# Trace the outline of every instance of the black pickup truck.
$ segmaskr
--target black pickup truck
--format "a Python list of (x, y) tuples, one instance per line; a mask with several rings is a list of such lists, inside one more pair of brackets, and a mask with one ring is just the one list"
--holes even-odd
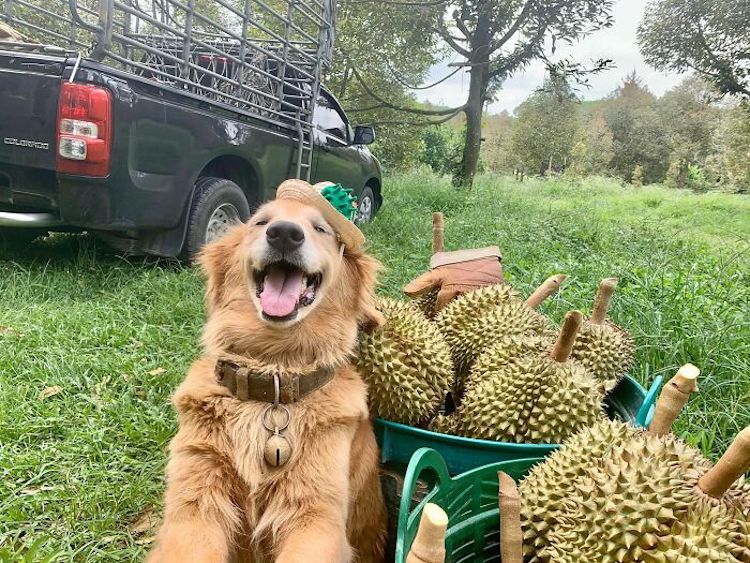
[[(372, 127), (352, 127), (336, 99), (320, 83), (321, 65), (332, 40), (332, 15), (324, 11), (314, 30), (292, 22), (283, 33), (277, 25), (271, 33), (276, 42), (247, 39), (252, 23), (271, 29), (270, 24), (249, 18), (247, 10), (234, 28), (218, 17), (219, 24), (192, 13), (178, 14), (178, 0), (165, 0), (162, 4), (174, 8), (166, 20), (142, 12), (136, 3), (102, 1), (90, 11), (70, 0), (72, 34), (49, 25), (51, 37), (74, 38), (69, 46), (50, 46), (40, 41), (39, 22), (33, 27), (35, 40), (26, 35), (23, 25), (31, 23), (32, 12), (5, 14), (6, 28), (20, 34), (0, 40), (0, 238), (29, 239), (51, 230), (92, 231), (120, 250), (164, 256), (190, 257), (206, 242), (222, 235), (233, 222), (246, 220), (253, 208), (273, 196), (274, 187), (287, 177), (302, 177), (313, 182), (327, 180), (352, 188), (358, 199), (357, 222), (369, 221), (382, 202), (380, 166), (366, 146), (375, 139)], [(302, 4), (311, 13), (332, 9), (333, 2), (291, 0), (289, 13)], [(224, 32), (221, 40), (204, 28), (212, 23)], [(140, 30), (131, 22), (142, 19)], [(116, 4), (126, 18), (114, 12)]]

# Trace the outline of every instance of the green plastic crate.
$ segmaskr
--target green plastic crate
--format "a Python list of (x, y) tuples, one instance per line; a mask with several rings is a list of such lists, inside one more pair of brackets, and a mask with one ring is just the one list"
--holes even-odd
[[(374, 422), (375, 432), (381, 452), (381, 463), (393, 467), (405, 468), (413, 455), (420, 447), (432, 448), (441, 454), (451, 475), (456, 475), (477, 467), (501, 461), (529, 458), (541, 458), (559, 448), (559, 444), (526, 444), (508, 443), (476, 439), (437, 433), (376, 418)], [(648, 391), (627, 374), (605, 399), (609, 417), (631, 422), (637, 426), (648, 426), (653, 415), (654, 405), (662, 383), (662, 376), (656, 377)]]
[[(451, 478), (446, 463), (438, 452), (429, 448), (420, 448), (413, 455), (407, 467), (399, 511), (395, 555), (395, 563), (404, 563), (417, 531), (423, 508), (429, 502), (439, 505), (448, 515), (449, 520), (446, 538), (446, 563), (500, 562), (498, 487), (497, 471), (503, 471), (518, 481), (527, 474), (532, 467), (544, 459), (540, 457), (504, 461), (479, 467)], [(418, 486), (426, 482), (429, 491), (421, 502), (415, 505), (411, 500)]]

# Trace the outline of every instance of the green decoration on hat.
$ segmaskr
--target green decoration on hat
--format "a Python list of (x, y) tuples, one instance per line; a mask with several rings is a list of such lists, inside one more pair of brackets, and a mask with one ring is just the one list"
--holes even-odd
[(352, 221), (356, 210), (356, 197), (352, 195), (353, 189), (345, 188), (340, 184), (333, 184), (322, 188), (320, 192), (323, 197), (330, 202), (333, 207), (348, 219)]

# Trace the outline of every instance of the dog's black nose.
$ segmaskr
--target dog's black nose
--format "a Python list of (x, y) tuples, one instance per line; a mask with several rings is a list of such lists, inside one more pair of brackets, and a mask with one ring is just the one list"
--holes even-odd
[(291, 222), (285, 221), (278, 221), (269, 226), (266, 232), (266, 237), (270, 246), (282, 253), (288, 252), (296, 249), (300, 247), (304, 241), (305, 236), (303, 230), (297, 225)]

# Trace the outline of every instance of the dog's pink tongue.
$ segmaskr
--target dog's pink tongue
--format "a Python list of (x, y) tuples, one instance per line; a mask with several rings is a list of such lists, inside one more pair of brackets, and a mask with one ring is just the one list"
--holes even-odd
[(289, 271), (278, 268), (272, 268), (265, 278), (263, 290), (260, 295), (260, 299), (263, 310), (267, 315), (275, 317), (283, 317), (289, 315), (294, 311), (302, 289), (302, 272), (298, 270)]

